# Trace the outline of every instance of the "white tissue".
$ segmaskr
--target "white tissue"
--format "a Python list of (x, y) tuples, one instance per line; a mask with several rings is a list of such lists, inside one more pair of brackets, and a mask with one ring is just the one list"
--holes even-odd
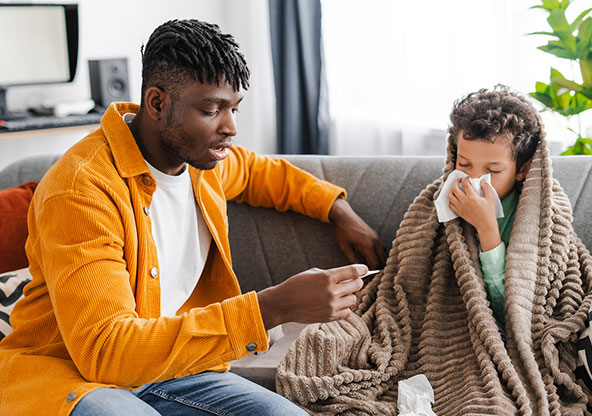
[[(455, 170), (450, 173), (443, 185), (439, 197), (435, 200), (435, 204), (438, 216), (438, 221), (442, 223), (446, 222), (458, 217), (449, 207), (449, 195), (454, 184), (458, 179), (467, 177), (467, 174), (459, 170)], [(483, 191), (481, 188), (481, 181), (491, 185), (491, 176), (489, 173), (478, 178), (469, 178), (469, 180), (476, 192), (481, 196), (483, 196)], [(493, 191), (495, 203), (496, 218), (500, 218), (504, 217), (503, 208), (501, 202), (497, 193), (493, 187), (490, 187)]]
[(437, 416), (432, 410), (431, 406), (434, 401), (434, 395), (433, 390), (426, 376), (421, 373), (408, 379), (399, 381), (398, 386), (398, 406), (399, 416)]

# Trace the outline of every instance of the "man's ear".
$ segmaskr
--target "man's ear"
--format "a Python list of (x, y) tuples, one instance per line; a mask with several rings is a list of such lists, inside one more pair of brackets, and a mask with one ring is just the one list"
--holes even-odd
[(144, 109), (146, 113), (151, 119), (155, 120), (159, 120), (161, 119), (166, 106), (168, 103), (169, 95), (165, 91), (158, 87), (153, 86), (148, 88), (145, 92), (144, 99), (145, 104)]
[(518, 181), (522, 181), (525, 179), (530, 167), (530, 165), (532, 161), (532, 157), (526, 161), (521, 167), (519, 171), (516, 176), (516, 180)]

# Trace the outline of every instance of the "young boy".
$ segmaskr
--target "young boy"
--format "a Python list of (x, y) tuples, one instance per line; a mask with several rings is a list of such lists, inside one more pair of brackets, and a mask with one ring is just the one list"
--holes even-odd
[[(542, 135), (542, 129), (536, 110), (528, 101), (502, 86), (493, 91), (480, 90), (455, 103), (451, 116), (452, 125), (449, 129), (450, 141), (452, 153), (456, 156), (455, 168), (467, 174), (464, 179), (459, 179), (453, 186), (449, 195), (450, 209), (475, 228), (481, 248), (479, 255), (484, 283), (496, 319), (500, 328), (504, 328), (504, 292), (506, 247), (508, 246), (518, 203), (521, 185), (527, 174), (531, 161)], [(492, 187), (481, 181), (483, 196), (479, 195), (469, 183), (469, 178), (477, 178), (490, 173)], [(502, 218), (496, 219), (493, 189), (501, 200), (504, 214)]]
[[(429, 380), (434, 394), (433, 411), (438, 415), (584, 415), (587, 403), (592, 403), (592, 394), (576, 378), (577, 340), (585, 327), (592, 299), (592, 258), (573, 230), (570, 201), (554, 178), (542, 126), (536, 110), (523, 98), (502, 86), (473, 93), (453, 105), (444, 175), (426, 187), (411, 204), (397, 232), (385, 269), (358, 293), (358, 303), (347, 319), (308, 327), (293, 345), (277, 369), (276, 390), (316, 414), (399, 414), (399, 382), (422, 373)], [(453, 186), (448, 196), (450, 209), (460, 217), (440, 222), (435, 201), (447, 191), (452, 180)], [(472, 181), (490, 173), (492, 187), (481, 182), (482, 198), (472, 189)], [(494, 202), (498, 195), (502, 202), (504, 216), (498, 220)], [(471, 178), (456, 181), (454, 171), (459, 170)], [(407, 399), (407, 404), (428, 396), (422, 393)]]

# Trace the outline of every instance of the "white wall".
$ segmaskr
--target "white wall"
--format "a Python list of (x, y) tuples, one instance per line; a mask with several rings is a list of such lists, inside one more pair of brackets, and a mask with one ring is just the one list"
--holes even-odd
[(233, 34), (238, 42), (249, 66), (251, 72), (250, 87), (246, 93), (237, 118), (239, 133), (235, 142), (257, 152), (269, 154), (277, 152), (276, 135), (275, 91), (270, 41), (268, 0), (221, 0), (222, 6), (223, 18), (220, 23), (222, 30)]
[[(18, 110), (37, 105), (44, 101), (72, 101), (90, 98), (87, 60), (92, 59), (127, 57), (130, 77), (130, 92), (132, 102), (139, 102), (141, 83), (141, 63), (140, 46), (146, 43), (150, 34), (159, 25), (170, 19), (194, 18), (218, 24), (224, 32), (232, 33), (240, 44), (252, 73), (251, 88), (247, 91), (238, 116), (239, 134), (235, 142), (257, 152), (270, 153), (275, 152), (275, 119), (273, 82), (269, 42), (269, 27), (266, 0), (169, 0), (165, 2), (156, 0), (79, 0), (80, 38), (78, 69), (74, 82), (69, 84), (43, 85), (31, 87), (10, 87), (6, 99), (11, 110)], [(24, 141), (20, 147), (16, 140), (0, 140), (0, 170), (7, 160), (16, 160), (32, 153), (61, 152), (82, 137), (61, 135), (58, 139), (49, 137), (46, 142), (35, 138), (35, 145)]]

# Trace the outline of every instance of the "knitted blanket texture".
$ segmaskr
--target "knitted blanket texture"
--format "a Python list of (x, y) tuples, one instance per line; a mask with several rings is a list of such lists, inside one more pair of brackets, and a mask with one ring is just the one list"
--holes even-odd
[(443, 176), (424, 189), (409, 208), (394, 239), (385, 269), (359, 292), (358, 302), (348, 319), (308, 326), (291, 346), (277, 370), (276, 387), (278, 392), (316, 415), (397, 415), (397, 381), (425, 373), (433, 388), (435, 396), (434, 411), (437, 415), (590, 415), (587, 404), (592, 402), (592, 395), (574, 375), (578, 334), (584, 329), (592, 300), (592, 257), (572, 228), (571, 204), (558, 182), (554, 180), (546, 141), (541, 140), (522, 188), (511, 238), (507, 248), (505, 286), (505, 343), (499, 331), (488, 300), (481, 273), (478, 243), (474, 229), (460, 218), (442, 224), (438, 223), (434, 203), (441, 185), (454, 167), (450, 145)]

